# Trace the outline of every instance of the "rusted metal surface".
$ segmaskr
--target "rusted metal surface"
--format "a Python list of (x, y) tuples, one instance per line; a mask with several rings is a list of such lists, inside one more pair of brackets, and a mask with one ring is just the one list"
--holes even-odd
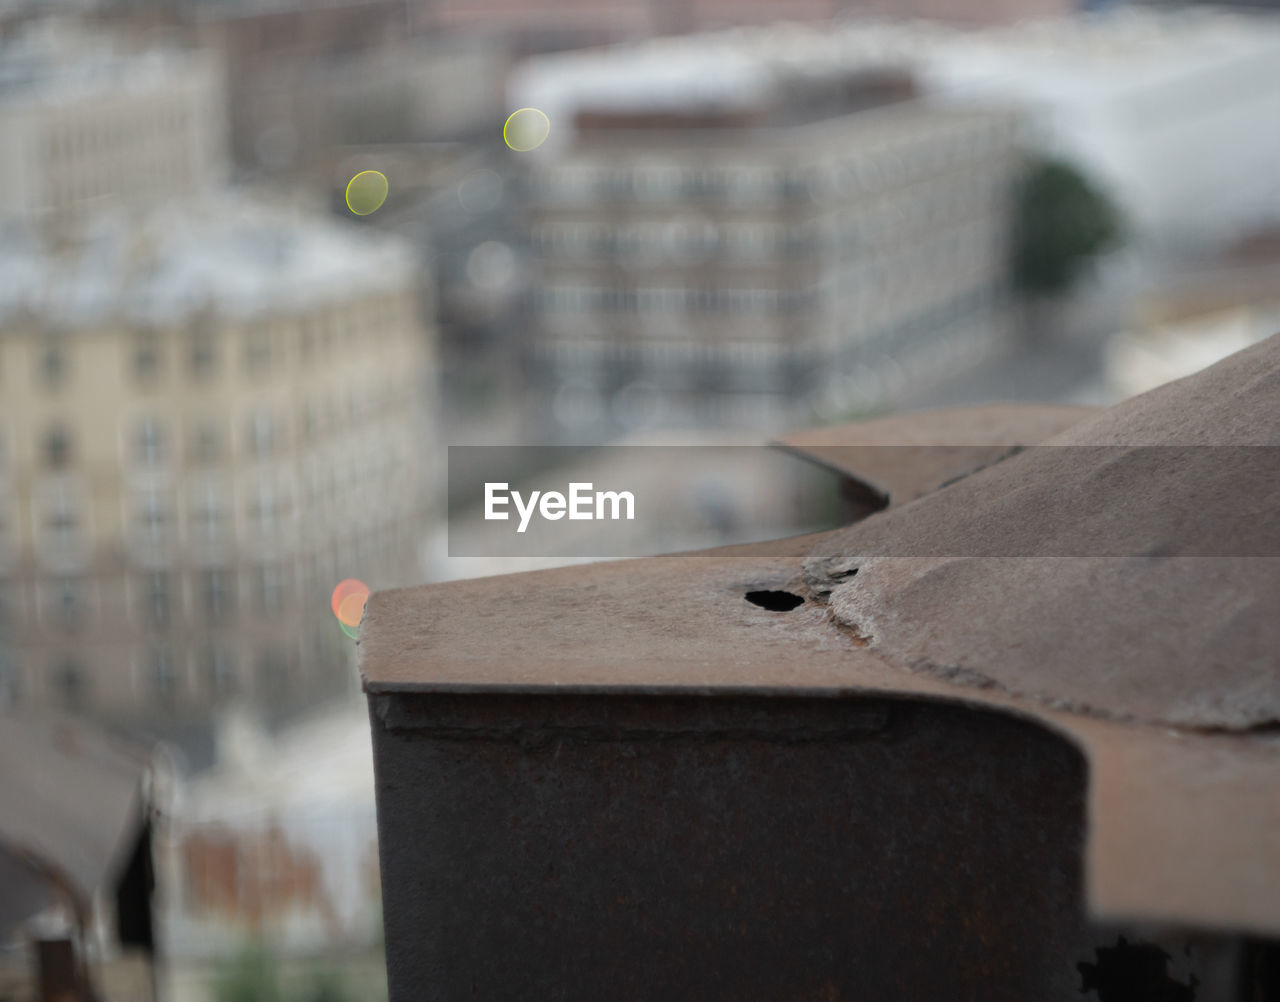
[[(935, 675), (898, 670), (829, 618), (829, 611), (804, 586), (800, 559), (770, 556), (766, 547), (738, 547), (726, 555), (624, 561), (374, 594), (368, 607), (360, 647), (367, 689), (373, 694), (472, 692), (739, 692), (868, 695), (895, 693), (995, 707), (1036, 719), (1075, 742), (1089, 758), (1091, 823), (1087, 852), (1091, 903), (1104, 914), (1193, 923), (1199, 917), (1206, 927), (1280, 933), (1280, 756), (1265, 736), (1167, 735), (1164, 729), (1102, 720), (1065, 712), (996, 688), (979, 689)], [(746, 602), (745, 591), (762, 587), (792, 590), (809, 598), (792, 612), (773, 613)], [(1129, 764), (1135, 754), (1163, 762), (1159, 772), (1134, 772)], [(1112, 775), (1123, 778), (1128, 793), (1103, 796)], [(1214, 790), (1215, 815), (1200, 813), (1206, 787)], [(1223, 815), (1236, 819), (1229, 829), (1216, 823)]]
[(852, 477), (878, 496), (884, 506), (899, 506), (933, 491), (942, 485), (1007, 457), (1015, 449), (1041, 443), (1095, 412), (1092, 408), (1062, 405), (995, 404), (978, 407), (950, 408), (805, 430), (782, 437), (778, 443), (783, 448)]
[[(1031, 449), (899, 510), (882, 513), (823, 539), (806, 562), (811, 586), (831, 589), (830, 607), (838, 619), (870, 638), (872, 648), (896, 665), (1008, 689), (1057, 706), (1187, 727), (1245, 729), (1280, 723), (1280, 509), (1280, 337), (1275, 337), (1186, 379), (1133, 399), (1074, 426), (1041, 448)], [(830, 572), (847, 575), (856, 568), (857, 576), (832, 582)]]
[(1095, 912), (1116, 919), (1155, 919), (1188, 927), (1246, 931), (1280, 941), (1280, 741), (1266, 732), (1254, 735), (1206, 734), (1116, 723), (1071, 715), (1072, 736), (1086, 752), (1090, 764), (1087, 875), (1088, 900)]
[[(1036, 726), (1002, 715), (928, 703), (885, 699), (572, 695), (502, 697), (477, 693), (374, 697), (370, 703), (377, 750), (389, 978), (392, 1000), (537, 997), (563, 999), (913, 999), (1063, 1000), (1081, 997), (1079, 966), (1116, 937), (1085, 913), (1080, 856), (1084, 827), (1085, 760), (1070, 743)], [(1212, 998), (1227, 999), (1234, 974), (1231, 945), (1208, 937), (1197, 942), (1191, 967)], [(1164, 945), (1179, 953), (1190, 941), (1174, 935)]]
[[(1100, 568), (1080, 577), (1051, 557), (1030, 577), (1017, 560), (973, 558), (968, 595), (948, 587), (890, 588), (862, 563), (861, 541), (888, 525), (909, 536), (918, 513), (1018, 470), (1016, 455), (972, 473), (951, 487), (813, 540), (808, 559), (774, 545), (594, 565), (374, 594), (361, 631), (360, 657), (375, 739), (393, 997), (468, 997), (470, 974), (480, 997), (530, 971), (535, 997), (1064, 998), (1079, 991), (1081, 963), (1100, 978), (1119, 948), (1100, 922), (1152, 922), (1211, 934), (1280, 936), (1280, 747), (1267, 727), (1231, 733), (1199, 725), (1222, 719), (1152, 712), (1173, 705), (1211, 711), (1270, 700), (1278, 625), (1256, 614), (1273, 599), (1267, 560), (1205, 580), (1200, 623), (1217, 622), (1211, 640), (1196, 637), (1195, 597), (1152, 578), (1138, 594)], [(1280, 342), (1275, 339), (1197, 377), (1075, 424), (1060, 439), (1065, 445), (1277, 445)], [(962, 906), (1004, 864), (1022, 889), (999, 883), (1014, 929)], [(891, 723), (850, 738), (832, 722), (862, 720), (879, 707)], [(779, 590), (804, 600), (785, 612), (752, 603), (747, 594)], [(1203, 518), (1217, 530), (1238, 516), (1230, 497)], [(1199, 1001), (1232, 995), (1202, 971)], [(1017, 936), (1020, 928), (1051, 944), (1052, 962)], [(937, 644), (924, 666), (905, 654), (911, 643)], [(485, 944), (490, 966), (480, 967), (465, 938)], [(1043, 777), (1016, 775), (1022, 761), (1041, 763)], [(956, 801), (934, 786), (940, 776), (965, 794)], [(1219, 614), (1234, 607), (1241, 630), (1234, 636)], [(638, 988), (630, 995), (602, 990), (606, 980)], [(869, 623), (860, 588), (882, 618)], [(902, 632), (875, 627), (895, 615)], [(916, 466), (900, 482), (923, 484)], [(692, 957), (712, 960), (700, 976)]]

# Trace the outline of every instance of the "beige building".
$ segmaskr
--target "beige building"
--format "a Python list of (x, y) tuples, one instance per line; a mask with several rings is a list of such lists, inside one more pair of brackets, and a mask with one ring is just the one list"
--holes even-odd
[(422, 418), (431, 343), (421, 326), (418, 265), (398, 240), (338, 223), (295, 216), (240, 198), (218, 194), (174, 208), (104, 216), (58, 250), (10, 234), (0, 249), (0, 666), (3, 688), (22, 702), (65, 704), (114, 718), (199, 711), (232, 694), (280, 705), (318, 694), (345, 676), (350, 646), (329, 609), (329, 592), (348, 575), (378, 587), (418, 579), (418, 541), (427, 512), (425, 468), (432, 458)]
[(75, 226), (95, 211), (124, 202), (138, 205), (193, 193), (225, 181), (227, 170), (224, 77), (218, 58), (208, 54), (151, 49), (135, 51), (103, 33), (84, 34), (69, 24), (37, 21), (0, 45), (0, 215)]
[(999, 344), (1008, 330), (1005, 247), (1011, 186), (1019, 166), (1019, 118), (1008, 110), (936, 107), (912, 98), (909, 79), (892, 73), (814, 80), (771, 77), (746, 61), (724, 69), (736, 86), (708, 96), (704, 110), (679, 106), (697, 80), (713, 79), (689, 52), (684, 87), (679, 64), (638, 67), (627, 95), (625, 65), (612, 69), (618, 84), (610, 93), (592, 87), (594, 68), (586, 65), (575, 97), (572, 56), (565, 57), (547, 93), (561, 134), (531, 170), (529, 227), (540, 270), (534, 298), (531, 366), (544, 386), (555, 423), (572, 435), (590, 435), (680, 424), (780, 429), (790, 422), (876, 408), (909, 384), (920, 386), (976, 361)]
[(1229, 252), (1174, 271), (1141, 296), (1129, 327), (1109, 339), (1104, 356), (1106, 396), (1118, 400), (1150, 390), (1161, 383), (1183, 378), (1269, 337), (1280, 330), (1280, 232), (1265, 231), (1241, 242)]

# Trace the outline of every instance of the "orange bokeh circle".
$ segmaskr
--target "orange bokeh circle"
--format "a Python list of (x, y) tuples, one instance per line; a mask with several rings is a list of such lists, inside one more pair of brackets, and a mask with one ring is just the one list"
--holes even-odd
[(335, 588), (331, 597), (331, 608), (335, 616), (341, 618), (339, 610), (344, 600), (355, 593), (367, 597), (370, 591), (367, 585), (357, 579), (349, 579), (342, 580)]
[(356, 592), (349, 595), (340, 603), (337, 615), (339, 622), (346, 626), (355, 627), (360, 624), (369, 592), (364, 592)]

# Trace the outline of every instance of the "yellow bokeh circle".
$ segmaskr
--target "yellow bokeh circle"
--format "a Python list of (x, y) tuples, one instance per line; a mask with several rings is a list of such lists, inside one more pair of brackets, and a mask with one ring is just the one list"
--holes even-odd
[(528, 152), (542, 145), (549, 136), (551, 125), (548, 116), (537, 108), (522, 108), (513, 112), (507, 119), (503, 128), (503, 138), (507, 146), (516, 152)]
[(349, 180), (345, 195), (346, 205), (353, 214), (362, 216), (371, 214), (381, 207), (385, 201), (389, 190), (389, 184), (385, 175), (375, 170), (366, 170), (358, 173)]

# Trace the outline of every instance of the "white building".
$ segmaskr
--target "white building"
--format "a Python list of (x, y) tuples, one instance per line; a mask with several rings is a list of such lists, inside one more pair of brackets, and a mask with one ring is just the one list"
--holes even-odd
[(1249, 15), (1199, 8), (1164, 13), (1128, 8), (1098, 16), (997, 29), (976, 37), (958, 37), (936, 47), (929, 62), (933, 85), (957, 99), (1017, 98), (1033, 110), (1045, 147), (1082, 165), (1118, 199), (1137, 238), (1170, 248), (1214, 246), (1280, 216), (1280, 23), (1280, 16), (1263, 12)]
[(950, 101), (1013, 102), (1030, 112), (1038, 146), (1082, 165), (1119, 200), (1138, 237), (1161, 243), (1217, 244), (1263, 221), (1280, 219), (1280, 47), (1280, 16), (1267, 12), (1243, 13), (1201, 8), (1165, 11), (1125, 7), (1084, 16), (967, 30), (935, 23), (855, 20), (821, 28), (796, 24), (729, 31), (532, 60), (513, 76), (509, 95), (512, 107), (530, 105), (544, 109), (554, 122), (549, 146), (572, 141), (574, 111), (585, 102), (622, 101), (627, 78), (645, 77), (649, 92), (672, 100), (713, 99), (733, 106), (749, 99), (764, 73), (800, 69), (815, 72), (892, 65), (909, 66), (928, 92)]
[(77, 224), (97, 209), (118, 204), (148, 204), (205, 190), (225, 181), (227, 169), (224, 81), (220, 63), (212, 54), (154, 49), (135, 51), (106, 35), (84, 33), (61, 22), (37, 22), (0, 45), (0, 217), (22, 217), (56, 225)]
[(1255, 257), (1236, 254), (1200, 264), (1199, 268), (1182, 270), (1145, 295), (1132, 326), (1109, 340), (1105, 355), (1105, 378), (1112, 397), (1120, 399), (1142, 393), (1171, 380), (1183, 378), (1280, 331), (1280, 255), (1264, 253)]
[(610, 62), (593, 53), (556, 57), (526, 70), (518, 103), (547, 108), (556, 142), (530, 156), (528, 211), (531, 243), (540, 273), (532, 303), (531, 365), (548, 397), (548, 410), (567, 436), (602, 437), (663, 426), (749, 427), (764, 431), (889, 404), (908, 386), (925, 387), (998, 351), (1010, 329), (1006, 274), (1011, 191), (1022, 165), (1019, 115), (1005, 106), (957, 107), (919, 99), (910, 73), (867, 64), (861, 72), (814, 66), (761, 52), (723, 52), (714, 38), (700, 57), (694, 40), (673, 40), (621, 51)]

